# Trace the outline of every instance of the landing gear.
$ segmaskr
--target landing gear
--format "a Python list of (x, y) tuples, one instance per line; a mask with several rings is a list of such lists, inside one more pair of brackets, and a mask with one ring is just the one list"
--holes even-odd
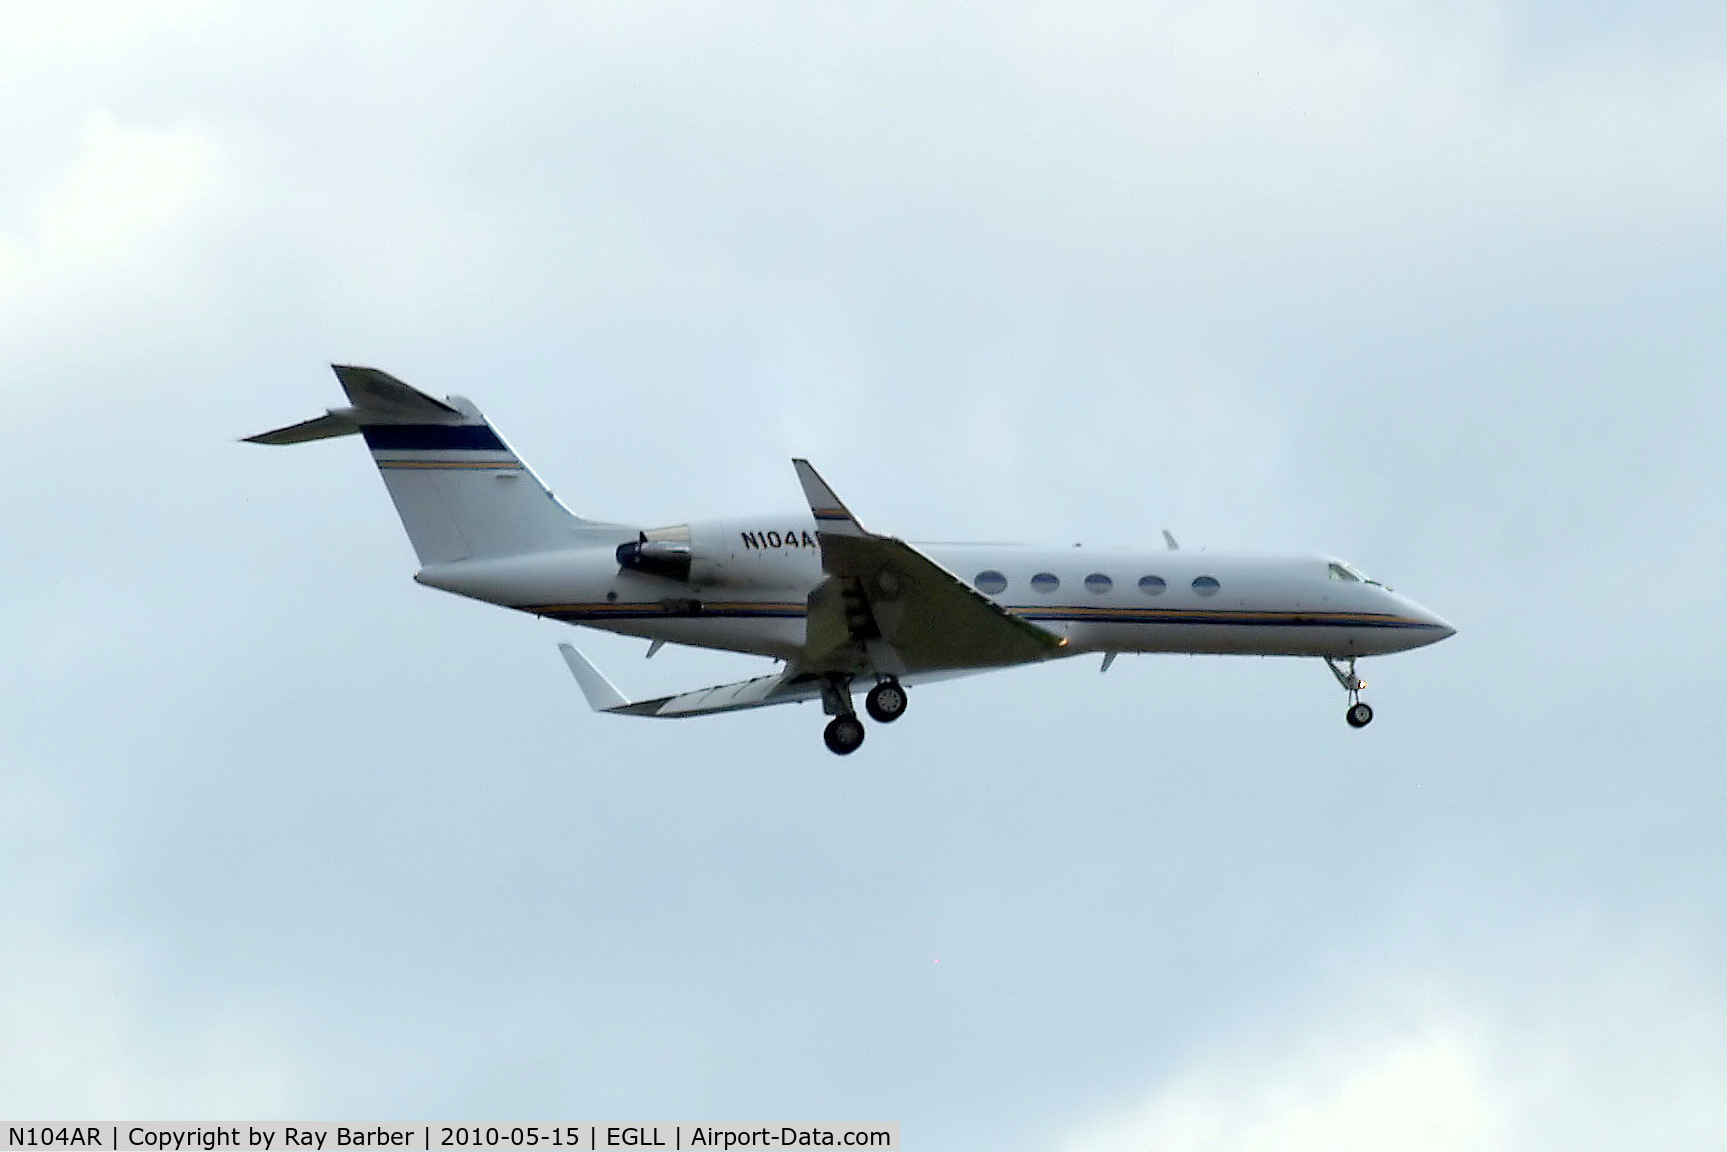
[(824, 678), (821, 685), (823, 709), (832, 718), (824, 729), (823, 738), (828, 749), (837, 755), (850, 755), (861, 746), (865, 738), (865, 728), (853, 709), (850, 691), (851, 677), (839, 674), (831, 674)]
[(1335, 658), (1325, 657), (1327, 665), (1348, 694), (1349, 705), (1346, 711), (1346, 721), (1353, 728), (1363, 728), (1370, 723), (1374, 715), (1372, 707), (1359, 699), (1359, 693), (1367, 687), (1366, 681), (1355, 675), (1355, 657), (1350, 657), (1341, 666)]
[[(822, 697), (824, 710), (831, 718), (824, 731), (824, 741), (829, 749), (837, 755), (849, 755), (860, 747), (865, 738), (865, 728), (852, 707), (851, 677), (833, 673), (822, 682)], [(879, 723), (891, 723), (904, 715), (908, 702), (907, 693), (896, 677), (887, 676), (877, 682), (865, 696), (865, 709), (870, 717)]]
[(823, 738), (829, 750), (838, 755), (849, 755), (860, 747), (865, 737), (865, 729), (862, 723), (853, 712), (833, 718), (825, 728)]
[(891, 723), (904, 715), (908, 701), (907, 694), (896, 678), (889, 677), (877, 683), (866, 695), (865, 703), (866, 709), (871, 718), (881, 723)]

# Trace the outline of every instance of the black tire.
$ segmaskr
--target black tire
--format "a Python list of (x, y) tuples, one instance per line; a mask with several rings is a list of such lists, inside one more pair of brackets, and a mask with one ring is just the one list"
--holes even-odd
[(1373, 718), (1373, 708), (1364, 702), (1357, 702), (1349, 707), (1346, 713), (1346, 719), (1349, 725), (1354, 728), (1362, 728), (1368, 725)]
[(855, 715), (835, 717), (824, 729), (824, 741), (829, 750), (838, 755), (848, 755), (856, 751), (865, 739), (865, 728)]
[(876, 721), (882, 723), (890, 723), (903, 716), (908, 704), (908, 696), (897, 680), (890, 678), (875, 685), (866, 695), (865, 704), (867, 713)]

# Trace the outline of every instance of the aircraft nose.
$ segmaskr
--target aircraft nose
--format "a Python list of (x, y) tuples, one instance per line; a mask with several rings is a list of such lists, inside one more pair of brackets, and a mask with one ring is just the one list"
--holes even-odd
[(1456, 633), (1456, 629), (1452, 624), (1436, 613), (1412, 601), (1408, 603), (1412, 610), (1411, 615), (1422, 623), (1428, 634), (1425, 643), (1434, 643), (1450, 637)]

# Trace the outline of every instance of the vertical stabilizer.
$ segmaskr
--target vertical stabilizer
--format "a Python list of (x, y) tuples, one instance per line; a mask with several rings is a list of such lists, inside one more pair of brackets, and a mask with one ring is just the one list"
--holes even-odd
[(333, 366), (351, 405), (306, 422), (247, 438), (256, 443), (289, 444), (359, 432), (371, 452), (422, 566), (474, 558), (494, 558), (570, 546), (584, 522), (561, 505), (468, 400), (456, 396), (440, 401), (374, 368)]

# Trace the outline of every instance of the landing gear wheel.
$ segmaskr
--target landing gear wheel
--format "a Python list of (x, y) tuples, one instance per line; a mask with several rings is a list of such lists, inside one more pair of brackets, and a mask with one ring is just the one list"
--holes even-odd
[(903, 715), (909, 702), (906, 692), (896, 679), (889, 678), (878, 683), (867, 693), (865, 700), (866, 711), (876, 722), (891, 723)]
[(1368, 725), (1373, 717), (1373, 708), (1359, 699), (1359, 694), (1367, 687), (1367, 683), (1355, 674), (1356, 658), (1352, 656), (1343, 659), (1341, 663), (1338, 658), (1326, 656), (1325, 661), (1333, 675), (1348, 694), (1349, 706), (1346, 712), (1346, 720), (1351, 727), (1359, 729)]
[(823, 738), (829, 750), (838, 755), (849, 755), (860, 747), (865, 737), (865, 728), (855, 715), (845, 715), (834, 718), (825, 728)]

